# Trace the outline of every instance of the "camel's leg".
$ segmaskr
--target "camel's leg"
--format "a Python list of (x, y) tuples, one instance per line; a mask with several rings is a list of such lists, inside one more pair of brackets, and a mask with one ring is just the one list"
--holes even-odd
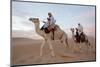
[(51, 54), (54, 58), (55, 55), (54, 52), (53, 47), (50, 40), (46, 41), (48, 42), (51, 53)]
[(64, 42), (63, 42), (66, 48), (68, 47), (68, 38), (66, 34), (64, 32), (63, 39)]
[(68, 39), (66, 39), (65, 41), (66, 43), (67, 48), (69, 46), (68, 43)]
[(61, 40), (61, 41), (66, 48), (68, 47), (68, 43), (67, 39), (63, 37)]
[(91, 50), (92, 48), (92, 47), (89, 41), (87, 40), (86, 44), (87, 48), (87, 50)]
[(43, 48), (45, 44), (46, 40), (45, 42), (44, 40), (40, 48), (40, 56), (42, 56), (43, 52)]
[(89, 49), (90, 46), (88, 42), (86, 42), (87, 49)]
[(63, 41), (63, 45), (67, 48), (67, 45), (65, 41)]
[(86, 43), (88, 49), (90, 46), (91, 46), (87, 36), (85, 34), (85, 39), (86, 39), (85, 43)]

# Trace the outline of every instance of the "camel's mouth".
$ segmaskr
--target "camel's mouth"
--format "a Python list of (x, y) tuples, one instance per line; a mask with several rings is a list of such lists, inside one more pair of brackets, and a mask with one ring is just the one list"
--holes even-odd
[(39, 22), (39, 19), (37, 18), (29, 18), (29, 21), (38, 22)]
[(33, 21), (34, 18), (29, 18), (29, 21)]

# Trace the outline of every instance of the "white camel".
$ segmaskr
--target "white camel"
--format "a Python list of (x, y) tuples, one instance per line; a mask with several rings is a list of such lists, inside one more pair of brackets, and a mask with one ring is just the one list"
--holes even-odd
[(42, 52), (44, 51), (42, 51), (45, 44), (46, 43), (50, 44), (49, 45), (49, 47), (51, 51), (51, 55), (54, 56), (55, 56), (54, 50), (51, 43), (52, 43), (52, 41), (58, 40), (63, 43), (66, 48), (68, 45), (68, 40), (67, 42), (68, 39), (66, 33), (60, 29), (58, 25), (56, 25), (56, 31), (54, 32), (55, 36), (54, 34), (54, 40), (51, 39), (53, 38), (51, 38), (53, 34), (51, 33), (53, 32), (51, 32), (47, 34), (43, 31), (39, 29), (41, 28), (38, 26), (40, 26), (40, 22), (39, 18), (29, 18), (30, 22), (31, 20), (35, 25), (35, 29), (37, 33), (38, 34), (44, 38), (44, 40), (41, 46), (40, 51), (40, 55), (41, 57), (43, 53)]
[[(72, 38), (76, 42), (76, 41), (78, 39), (78, 40), (80, 40), (81, 43), (85, 43), (87, 47), (90, 47), (91, 45), (86, 34), (84, 33), (83, 34), (85, 39), (83, 39), (83, 41), (81, 42), (82, 38), (79, 39), (79, 37), (77, 38), (77, 36), (75, 36), (74, 32), (75, 32), (74, 28), (69, 29), (71, 30), (72, 33)], [(77, 39), (76, 39), (77, 38)]]

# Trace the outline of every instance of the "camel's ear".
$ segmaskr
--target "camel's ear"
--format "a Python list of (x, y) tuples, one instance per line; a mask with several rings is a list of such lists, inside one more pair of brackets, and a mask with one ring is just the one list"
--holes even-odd
[(36, 18), (33, 18), (34, 21)]

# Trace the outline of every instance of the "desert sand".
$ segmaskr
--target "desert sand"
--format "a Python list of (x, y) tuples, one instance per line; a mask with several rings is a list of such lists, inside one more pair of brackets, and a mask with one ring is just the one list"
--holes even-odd
[(44, 48), (43, 49), (43, 55), (41, 58), (39, 55), (40, 51), (40, 47), (43, 41), (44, 40), (37, 40), (33, 39), (16, 37), (12, 37), (11, 52), (11, 64), (14, 65), (20, 65), (35, 64), (40, 64), (55, 63), (71, 62), (82, 61), (95, 61), (96, 59), (95, 43), (95, 39), (91, 37), (90, 39), (89, 37), (90, 44), (91, 42), (91, 47), (89, 48), (88, 49), (84, 43), (80, 44), (75, 43), (72, 39), (69, 39), (68, 41), (69, 45), (66, 49), (63, 44), (62, 44), (58, 41), (56, 41), (52, 43), (54, 50), (56, 56), (54, 57), (51, 56), (50, 50), (48, 44), (45, 44)]

